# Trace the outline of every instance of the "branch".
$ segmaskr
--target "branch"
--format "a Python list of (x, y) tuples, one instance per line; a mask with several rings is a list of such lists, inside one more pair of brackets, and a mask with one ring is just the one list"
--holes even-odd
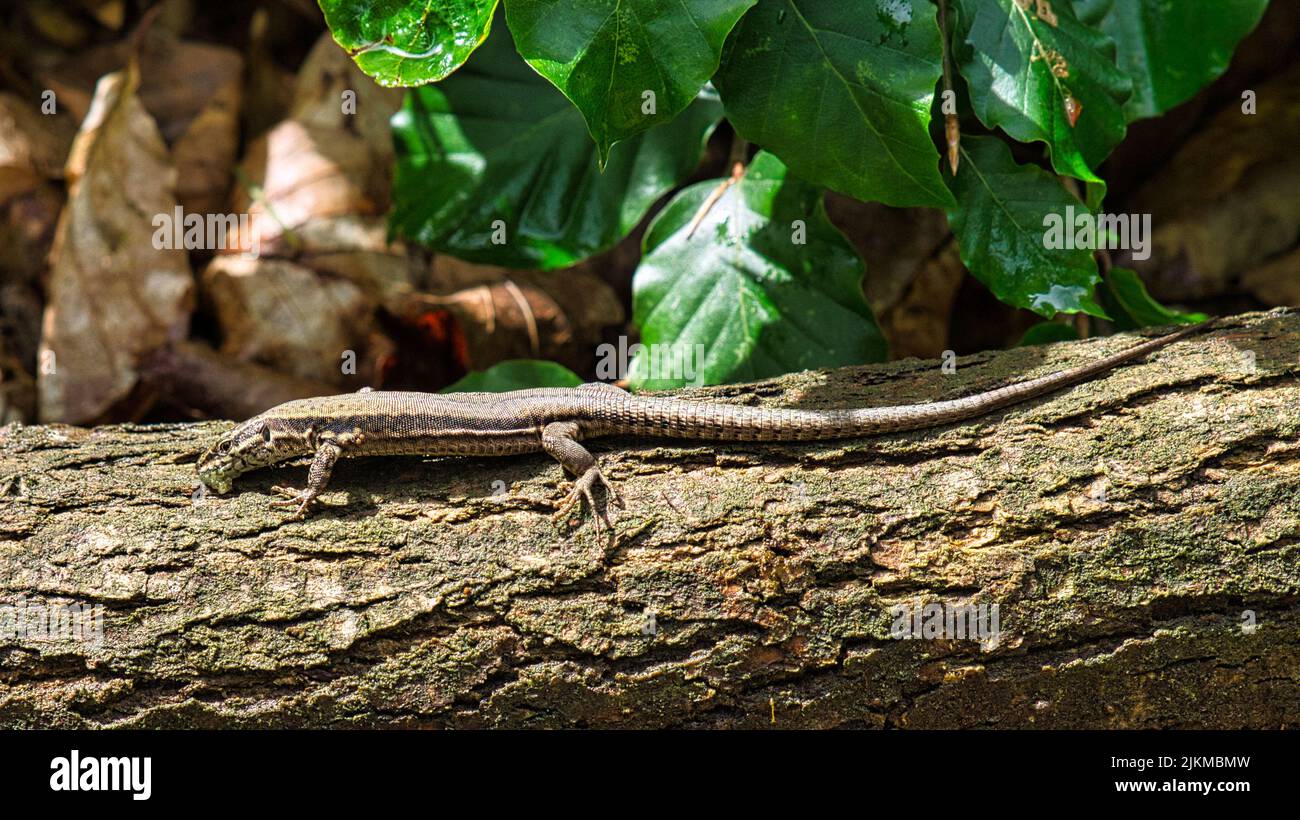
[[(249, 474), (230, 496), (191, 504), (194, 458), (224, 424), (74, 428), (9, 426), (0, 431), (0, 604), (103, 606), (103, 642), (0, 633), (0, 726), (725, 726), (1276, 727), (1300, 722), (1300, 384), (1300, 313), (1245, 315), (1090, 383), (977, 420), (933, 430), (840, 442), (776, 445), (601, 439), (592, 445), (628, 501), (614, 545), (552, 523), (548, 515), (565, 488), (559, 468), (544, 455), (497, 459), (371, 459), (341, 464), (322, 512), (300, 523), (269, 507), (271, 484), (301, 484), (301, 467)], [(1132, 337), (1113, 338), (968, 356), (952, 375), (922, 360), (789, 376), (761, 383), (689, 391), (721, 401), (811, 407), (879, 405), (949, 398), (1089, 360), (1133, 343)], [(891, 638), (896, 613), (924, 603), (998, 605), (999, 630), (983, 640)]]

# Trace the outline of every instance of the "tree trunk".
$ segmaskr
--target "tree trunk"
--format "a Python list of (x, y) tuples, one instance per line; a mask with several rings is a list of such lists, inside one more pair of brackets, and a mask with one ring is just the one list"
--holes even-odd
[[(1300, 719), (1300, 313), (1279, 311), (1238, 317), (1092, 382), (960, 425), (842, 442), (764, 446), (609, 438), (591, 445), (628, 501), (613, 542), (549, 518), (568, 483), (547, 455), (497, 459), (368, 459), (341, 463), (321, 511), (302, 522), (268, 506), (272, 484), (303, 485), (301, 466), (248, 474), (230, 496), (192, 501), (194, 459), (225, 424), (122, 426), (95, 429), (10, 426), (0, 433), (0, 670), (0, 726), (85, 726), (1279, 727)], [(911, 360), (689, 392), (721, 401), (812, 407), (900, 404), (954, 397), (1092, 359), (1134, 343), (1121, 337), (968, 356), (947, 374), (938, 362)], [(900, 613), (919, 612), (922, 636), (944, 624), (920, 604), (984, 607), (975, 637), (898, 638)], [(64, 605), (102, 606), (102, 636), (41, 635), (30, 618)]]

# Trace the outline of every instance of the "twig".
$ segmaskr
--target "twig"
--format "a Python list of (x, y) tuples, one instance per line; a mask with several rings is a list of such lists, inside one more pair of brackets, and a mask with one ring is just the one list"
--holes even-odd
[(503, 287), (516, 303), (523, 316), (528, 333), (532, 355), (536, 358), (540, 356), (540, 336), (536, 317), (527, 299), (517, 284), (508, 278), (503, 278)]
[(712, 191), (702, 204), (690, 222), (687, 233), (687, 239), (691, 238), (699, 226), (712, 208), (723, 195), (727, 189), (736, 184), (743, 178), (746, 170), (746, 161), (749, 145), (747, 141), (737, 136), (732, 142), (729, 159), (731, 166), (731, 175), (722, 181), (716, 189)]

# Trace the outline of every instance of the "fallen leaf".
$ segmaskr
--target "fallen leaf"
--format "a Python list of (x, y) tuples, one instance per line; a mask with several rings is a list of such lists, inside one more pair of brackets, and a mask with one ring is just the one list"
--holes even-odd
[(345, 216), (310, 220), (296, 230), (297, 247), (291, 248), (283, 241), (273, 241), (262, 246), (262, 256), (285, 256), (327, 277), (346, 279), (359, 287), (375, 302), (394, 314), (399, 314), (415, 290), (417, 280), (428, 263), (400, 242), (389, 242), (385, 218), (379, 217)]
[(214, 308), (223, 339), (220, 351), (240, 361), (259, 363), (303, 379), (321, 381), (342, 386), (353, 382), (355, 377), (342, 371), (350, 350), (362, 384), (369, 384), (374, 365), (368, 355), (371, 342), (375, 304), (360, 287), (346, 280), (319, 276), (309, 268), (285, 260), (228, 255), (215, 258), (203, 274), (203, 290)]
[(175, 172), (155, 123), (138, 98), (139, 74), (133, 66), (102, 78), (89, 111), (74, 142), (65, 171), (69, 184), (67, 204), (60, 218), (53, 247), (41, 346), (42, 367), (38, 379), (41, 420), (83, 424), (131, 415), (126, 401), (137, 384), (136, 361), (140, 355), (187, 334), (193, 299), (193, 283), (186, 251), (154, 248), (154, 215), (173, 212)]
[(435, 259), (427, 293), (415, 298), (407, 317), (429, 308), (447, 309), (454, 315), (465, 340), (469, 368), (482, 369), (505, 359), (526, 358), (552, 360), (579, 372), (591, 371), (595, 363), (593, 349), (603, 338), (606, 328), (624, 323), (625, 311), (612, 289), (597, 276), (579, 266), (566, 270), (563, 275), (474, 264), (439, 254)]
[(1298, 64), (1255, 88), (1260, 102), (1256, 116), (1242, 116), (1240, 100), (1233, 100), (1207, 118), (1198, 129), (1148, 180), (1124, 201), (1127, 213), (1152, 215), (1150, 235), (1145, 237), (1149, 259), (1134, 259), (1131, 250), (1114, 253), (1115, 264), (1137, 270), (1154, 298), (1168, 302), (1185, 302), (1241, 292), (1242, 276), (1250, 276), (1250, 288), (1267, 304), (1295, 304), (1284, 299), (1291, 288), (1266, 286), (1267, 278), (1296, 278), (1296, 269), (1282, 262), (1296, 248), (1300, 233), (1300, 199), (1295, 192), (1300, 183), (1300, 159), (1294, 148), (1300, 137), (1300, 69)]
[(15, 352), (10, 350), (6, 338), (0, 337), (0, 426), (16, 422), (29, 424), (35, 417), (37, 398), (35, 381), (26, 365)]
[(290, 117), (251, 143), (240, 166), (241, 184), (237, 186), (232, 206), (235, 213), (248, 213), (263, 245), (286, 241), (292, 243), (292, 232), (310, 220), (348, 215), (381, 215), (387, 212), (394, 156), (387, 121), (400, 106), (402, 93), (374, 85), (325, 33), (316, 44), (300, 71)]
[[(388, 244), (384, 223), (392, 170), (392, 146), (387, 121), (400, 105), (402, 92), (381, 89), (363, 75), (327, 34), (322, 36), (300, 69), (288, 117), (252, 142), (241, 162), (230, 208), (235, 213), (248, 213), (251, 236), (239, 236), (235, 248), (259, 248), (260, 259), (221, 255), (205, 271), (202, 282), (224, 341), (220, 351), (242, 361), (257, 362), (295, 376), (343, 386), (377, 383), (393, 345), (375, 326), (375, 312), (380, 305), (401, 310), (422, 266), (399, 244)], [(344, 351), (353, 351), (355, 374), (343, 373)]]
[[(62, 192), (46, 180), (60, 178), (77, 127), (64, 115), (44, 115), (25, 100), (9, 92), (0, 92), (0, 283), (0, 331), (6, 340), (6, 384), (19, 377), (30, 382), (35, 371), (36, 351), (40, 330), (39, 291), (63, 199)], [(9, 403), (34, 408), (34, 400)]]
[(9, 92), (0, 92), (0, 169), (26, 170), (46, 178), (62, 177), (64, 166), (77, 126), (68, 116), (61, 114), (46, 115), (22, 98)]
[[(145, 34), (139, 56), (141, 86), (137, 96), (152, 116), (165, 143), (170, 147), (178, 174), (177, 197), (187, 213), (220, 213), (227, 199), (231, 169), (237, 156), (240, 100), (242, 92), (243, 60), (238, 51), (222, 46), (183, 40), (163, 26), (152, 26)], [(45, 81), (55, 93), (60, 106), (79, 119), (85, 118), (96, 81), (107, 73), (120, 70), (131, 55), (130, 39), (82, 51), (49, 73)]]
[(231, 172), (237, 156), (239, 140), (239, 114), (241, 101), (240, 64), (229, 59), (230, 55), (213, 52), (213, 64), (224, 64), (226, 72), (218, 76), (219, 82), (200, 111), (188, 123), (184, 131), (172, 145), (173, 160), (178, 172), (177, 198), (186, 212), (199, 213), (217, 213), (223, 211), (231, 185)]

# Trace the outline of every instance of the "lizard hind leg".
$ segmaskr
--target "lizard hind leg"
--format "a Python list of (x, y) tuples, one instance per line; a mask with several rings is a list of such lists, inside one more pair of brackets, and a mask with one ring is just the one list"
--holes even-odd
[(553, 422), (542, 429), (542, 448), (560, 463), (565, 470), (575, 477), (573, 488), (560, 505), (555, 516), (557, 520), (562, 520), (576, 505), (585, 500), (593, 515), (593, 524), (599, 537), (603, 525), (612, 531), (613, 527), (608, 517), (606, 509), (597, 505), (592, 494), (593, 487), (598, 483), (605, 489), (608, 500), (620, 508), (624, 508), (624, 502), (614, 486), (602, 472), (595, 458), (576, 438), (581, 433), (578, 424), (573, 422)]

